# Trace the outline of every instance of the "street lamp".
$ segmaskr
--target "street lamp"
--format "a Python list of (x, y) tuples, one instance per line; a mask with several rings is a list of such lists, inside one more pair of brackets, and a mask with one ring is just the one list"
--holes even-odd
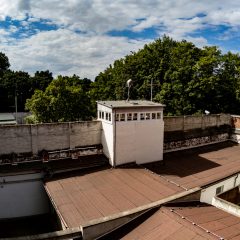
[(130, 89), (132, 85), (132, 79), (128, 79), (130, 80), (127, 80), (128, 94), (127, 102), (128, 100), (129, 102), (130, 94)]
[(17, 120), (18, 115), (17, 102), (17, 83), (15, 83), (15, 111), (16, 125), (18, 122), (18, 118)]

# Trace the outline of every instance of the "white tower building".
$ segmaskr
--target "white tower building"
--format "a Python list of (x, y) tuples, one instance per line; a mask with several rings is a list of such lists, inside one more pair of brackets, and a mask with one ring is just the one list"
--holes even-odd
[(164, 105), (148, 101), (131, 100), (131, 101), (97, 101), (98, 113), (98, 120), (102, 121), (102, 136), (103, 152), (109, 159), (110, 164), (114, 167), (120, 165), (134, 162), (138, 164), (141, 164), (158, 161), (163, 159), (163, 136), (164, 132), (163, 111)]

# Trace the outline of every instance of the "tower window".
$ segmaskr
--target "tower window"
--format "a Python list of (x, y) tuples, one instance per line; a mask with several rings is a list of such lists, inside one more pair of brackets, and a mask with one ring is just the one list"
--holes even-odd
[(125, 114), (123, 113), (121, 114), (120, 115), (120, 121), (125, 121)]
[(128, 121), (132, 121), (132, 113), (128, 113), (127, 115), (127, 119)]
[(146, 113), (146, 120), (150, 120), (150, 113)]
[(138, 114), (137, 113), (133, 113), (133, 121), (136, 121), (137, 119)]

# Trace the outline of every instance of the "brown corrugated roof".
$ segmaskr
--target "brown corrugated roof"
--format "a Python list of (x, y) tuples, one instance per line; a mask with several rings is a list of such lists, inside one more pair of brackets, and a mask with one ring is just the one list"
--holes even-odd
[(122, 239), (157, 239), (161, 240), (166, 239), (170, 240), (209, 239), (240, 239), (240, 219), (230, 214), (223, 211), (212, 206), (205, 206), (193, 207), (177, 207), (171, 208), (167, 207), (163, 207), (142, 223), (132, 231), (125, 235)]
[(164, 155), (165, 167), (161, 164), (157, 163), (151, 164), (146, 164), (145, 167), (154, 172), (169, 180), (174, 182), (185, 188), (190, 189), (197, 186), (201, 187), (217, 181), (240, 171), (240, 146), (235, 144), (231, 142), (223, 142), (225, 143), (216, 144), (209, 146), (187, 150), (179, 152), (169, 153)]
[(103, 170), (54, 180), (46, 182), (45, 186), (51, 198), (68, 227), (76, 227), (91, 220), (96, 219), (125, 211), (156, 201), (160, 200), (185, 190), (166, 181), (158, 176), (140, 168), (125, 168), (123, 169), (107, 169)]
[[(97, 170), (93, 172), (80, 172), (70, 177), (69, 173), (47, 182), (45, 186), (57, 209), (68, 227), (76, 227), (93, 220), (119, 213), (161, 200), (196, 186), (203, 186), (240, 171), (240, 163), (238, 157), (240, 154), (240, 146), (229, 142), (195, 149), (165, 155), (165, 165), (157, 163), (145, 165), (148, 168), (156, 173), (140, 167), (134, 166), (130, 168), (104, 169)], [(222, 224), (228, 225), (227, 218), (221, 218), (221, 221), (211, 223), (214, 228), (220, 228)], [(202, 218), (198, 218), (200, 224), (206, 224), (204, 214)], [(202, 235), (196, 234), (190, 239), (201, 239)], [(192, 214), (196, 210), (190, 209)], [(228, 220), (233, 221), (235, 217)], [(182, 229), (184, 235), (186, 230)], [(169, 231), (166, 228), (163, 232)], [(156, 239), (159, 233), (157, 230)], [(179, 229), (183, 227), (178, 225)]]

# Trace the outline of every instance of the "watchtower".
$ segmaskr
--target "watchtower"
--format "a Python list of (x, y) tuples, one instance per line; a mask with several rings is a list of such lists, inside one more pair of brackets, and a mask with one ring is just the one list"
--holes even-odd
[(98, 120), (102, 121), (102, 136), (103, 152), (109, 159), (110, 164), (115, 167), (116, 166), (133, 162), (141, 164), (158, 161), (163, 159), (163, 136), (164, 132), (163, 111), (164, 105), (148, 101), (131, 100), (131, 101), (97, 101), (98, 115)]

